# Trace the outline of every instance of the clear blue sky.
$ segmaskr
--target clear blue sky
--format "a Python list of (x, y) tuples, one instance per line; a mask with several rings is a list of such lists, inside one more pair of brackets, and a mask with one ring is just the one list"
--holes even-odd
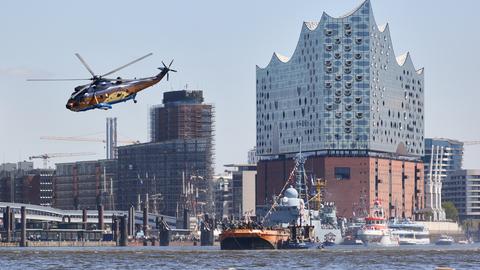
[[(30, 155), (44, 153), (92, 151), (99, 154), (83, 159), (104, 158), (103, 144), (75, 142), (54, 142), (39, 140), (41, 135), (75, 136), (104, 132), (105, 117), (117, 117), (120, 138), (146, 141), (148, 137), (148, 107), (161, 102), (163, 91), (178, 90), (188, 84), (188, 89), (202, 89), (208, 103), (213, 103), (216, 108), (216, 169), (222, 170), (222, 164), (245, 162), (248, 149), (255, 145), (255, 65), (265, 66), (274, 51), (289, 56), (293, 53), (303, 21), (318, 21), (324, 11), (333, 16), (343, 15), (360, 4), (361, 0), (283, 1), (88, 1), (4, 1), (0, 10), (0, 85), (1, 89), (0, 106), (1, 123), (0, 142), (0, 162), (14, 162), (25, 159)], [(480, 31), (478, 24), (479, 1), (389, 1), (371, 0), (377, 23), (389, 22), (395, 51), (397, 55), (410, 50), (416, 68), (425, 67), (426, 101), (426, 136), (446, 137), (464, 140), (480, 140), (479, 99), (479, 57)], [(175, 59), (174, 66), (179, 72), (171, 76), (169, 82), (164, 81), (140, 94), (137, 103), (119, 104), (109, 111), (94, 111), (75, 113), (66, 110), (65, 103), (77, 82), (25, 82), (26, 77), (89, 77), (88, 73), (73, 55), (80, 52), (97, 73), (105, 72), (149, 52), (154, 52), (153, 56), (118, 73), (123, 77), (141, 77), (155, 74), (161, 60), (168, 61)], [(480, 145), (466, 147), (465, 168), (480, 168)], [(57, 163), (74, 159), (55, 159)]]

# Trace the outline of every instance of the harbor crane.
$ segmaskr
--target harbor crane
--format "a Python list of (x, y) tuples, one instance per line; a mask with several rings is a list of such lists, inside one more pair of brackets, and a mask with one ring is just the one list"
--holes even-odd
[(32, 156), (29, 157), (29, 160), (38, 159), (42, 159), (43, 161), (44, 168), (47, 169), (48, 167), (48, 163), (49, 159), (53, 158), (64, 157), (83, 156), (92, 155), (96, 155), (96, 153), (88, 152), (81, 152), (77, 153), (48, 153)]

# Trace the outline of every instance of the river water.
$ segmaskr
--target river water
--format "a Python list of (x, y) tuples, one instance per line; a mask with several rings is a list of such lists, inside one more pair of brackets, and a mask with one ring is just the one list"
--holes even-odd
[(273, 269), (277, 270), (298, 269), (374, 269), (378, 270), (389, 269), (434, 269), (439, 266), (446, 266), (458, 269), (480, 269), (480, 244), (468, 245), (437, 246), (433, 245), (423, 246), (387, 247), (341, 246), (331, 247), (321, 250), (271, 250), (221, 251), (218, 246), (212, 247), (106, 247), (58, 248), (0, 248), (0, 269), (158, 269)]

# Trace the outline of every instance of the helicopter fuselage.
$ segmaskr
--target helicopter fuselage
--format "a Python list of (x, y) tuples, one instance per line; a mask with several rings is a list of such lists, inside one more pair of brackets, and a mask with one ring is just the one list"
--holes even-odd
[(111, 81), (99, 79), (90, 84), (77, 86), (67, 102), (66, 107), (68, 109), (75, 112), (85, 111), (95, 109), (110, 109), (112, 105), (120, 102), (124, 102), (135, 98), (136, 94), (141, 91), (160, 82), (166, 74), (168, 72), (162, 71), (157, 76), (148, 78), (136, 79), (123, 82), (124, 81)]

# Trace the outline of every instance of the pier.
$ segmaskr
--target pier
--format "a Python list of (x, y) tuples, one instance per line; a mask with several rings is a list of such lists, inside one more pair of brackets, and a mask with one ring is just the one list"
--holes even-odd
[[(163, 224), (163, 228), (175, 228), (176, 218), (169, 216), (148, 213), (148, 208), (144, 208), (142, 212), (137, 212), (133, 207), (126, 211), (105, 211), (103, 205), (98, 205), (97, 210), (63, 210), (35, 205), (0, 202), (1, 221), (0, 226), (0, 246), (18, 246), (22, 247), (39, 246), (127, 246), (135, 239), (139, 231), (143, 233), (142, 237), (144, 245), (155, 245), (160, 236), (159, 223)], [(165, 245), (165, 235), (163, 241)]]

